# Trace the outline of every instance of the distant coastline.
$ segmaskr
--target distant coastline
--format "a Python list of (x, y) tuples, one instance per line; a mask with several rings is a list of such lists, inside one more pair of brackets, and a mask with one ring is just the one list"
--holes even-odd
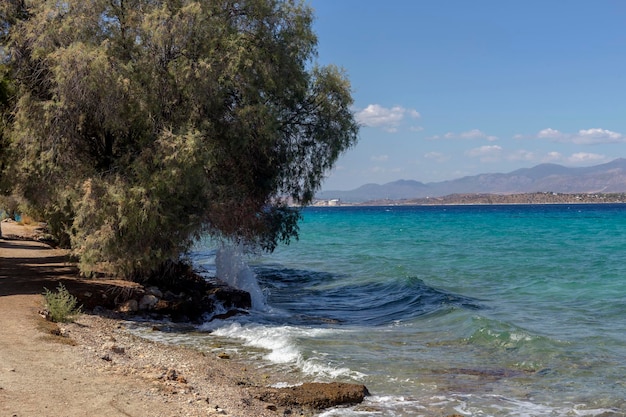
[(356, 203), (352, 202), (344, 202), (339, 199), (325, 200), (317, 200), (311, 205), (317, 207), (356, 206), (412, 206), (435, 205), (486, 205), (525, 204), (591, 204), (614, 203), (626, 203), (626, 193), (571, 193), (535, 192), (534, 193), (504, 194), (472, 193), (455, 194), (439, 197), (431, 197), (407, 199), (382, 199)]

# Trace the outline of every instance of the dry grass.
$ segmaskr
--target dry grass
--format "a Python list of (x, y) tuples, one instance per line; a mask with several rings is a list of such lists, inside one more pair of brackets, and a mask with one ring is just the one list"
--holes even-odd
[(34, 225), (38, 223), (38, 222), (34, 220), (31, 216), (27, 215), (22, 215), (19, 222), (16, 223), (19, 225), (23, 225), (21, 226), (30, 225)]
[(73, 346), (77, 345), (76, 341), (64, 335), (63, 334), (58, 324), (54, 322), (49, 321), (42, 317), (38, 317), (36, 320), (37, 327), (43, 334), (42, 339), (45, 341), (49, 341), (62, 344)]

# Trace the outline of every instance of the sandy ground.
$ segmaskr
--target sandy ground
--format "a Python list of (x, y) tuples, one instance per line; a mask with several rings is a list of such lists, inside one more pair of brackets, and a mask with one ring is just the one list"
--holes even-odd
[(221, 359), (215, 354), (159, 344), (132, 336), (119, 321), (99, 315), (83, 314), (76, 323), (58, 326), (43, 319), (37, 312), (43, 307), (42, 288), (56, 289), (58, 282), (68, 283), (78, 280), (76, 270), (67, 260), (65, 252), (34, 241), (14, 239), (12, 235), (28, 235), (31, 230), (12, 223), (1, 223), (4, 239), (0, 239), (0, 416), (195, 416), (222, 415), (248, 417), (262, 416), (305, 415), (310, 413), (273, 406), (255, 398), (255, 389), (277, 382), (280, 376), (263, 375), (235, 358)]

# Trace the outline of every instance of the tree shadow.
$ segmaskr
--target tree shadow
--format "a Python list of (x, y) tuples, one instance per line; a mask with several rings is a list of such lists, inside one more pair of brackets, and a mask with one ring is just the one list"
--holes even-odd
[(69, 292), (76, 296), (85, 309), (90, 310), (98, 306), (109, 308), (113, 308), (120, 297), (126, 296), (137, 288), (137, 284), (115, 280), (87, 279), (80, 276), (78, 269), (68, 256), (37, 242), (22, 240), (13, 240), (1, 239), (0, 244), (0, 253), (11, 256), (0, 256), (0, 296), (43, 294), (46, 288), (53, 291), (61, 284), (66, 287)]

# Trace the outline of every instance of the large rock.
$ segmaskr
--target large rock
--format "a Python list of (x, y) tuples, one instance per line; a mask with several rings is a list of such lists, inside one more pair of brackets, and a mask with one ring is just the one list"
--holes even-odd
[(155, 295), (149, 294), (145, 294), (140, 300), (138, 304), (139, 310), (142, 310), (151, 309), (156, 305), (159, 300)]
[(319, 410), (341, 405), (348, 405), (361, 403), (369, 393), (365, 385), (335, 382), (331, 383), (307, 383), (297, 386), (281, 388), (264, 388), (257, 393), (256, 397), (262, 401), (285, 407), (299, 407), (308, 408)]

